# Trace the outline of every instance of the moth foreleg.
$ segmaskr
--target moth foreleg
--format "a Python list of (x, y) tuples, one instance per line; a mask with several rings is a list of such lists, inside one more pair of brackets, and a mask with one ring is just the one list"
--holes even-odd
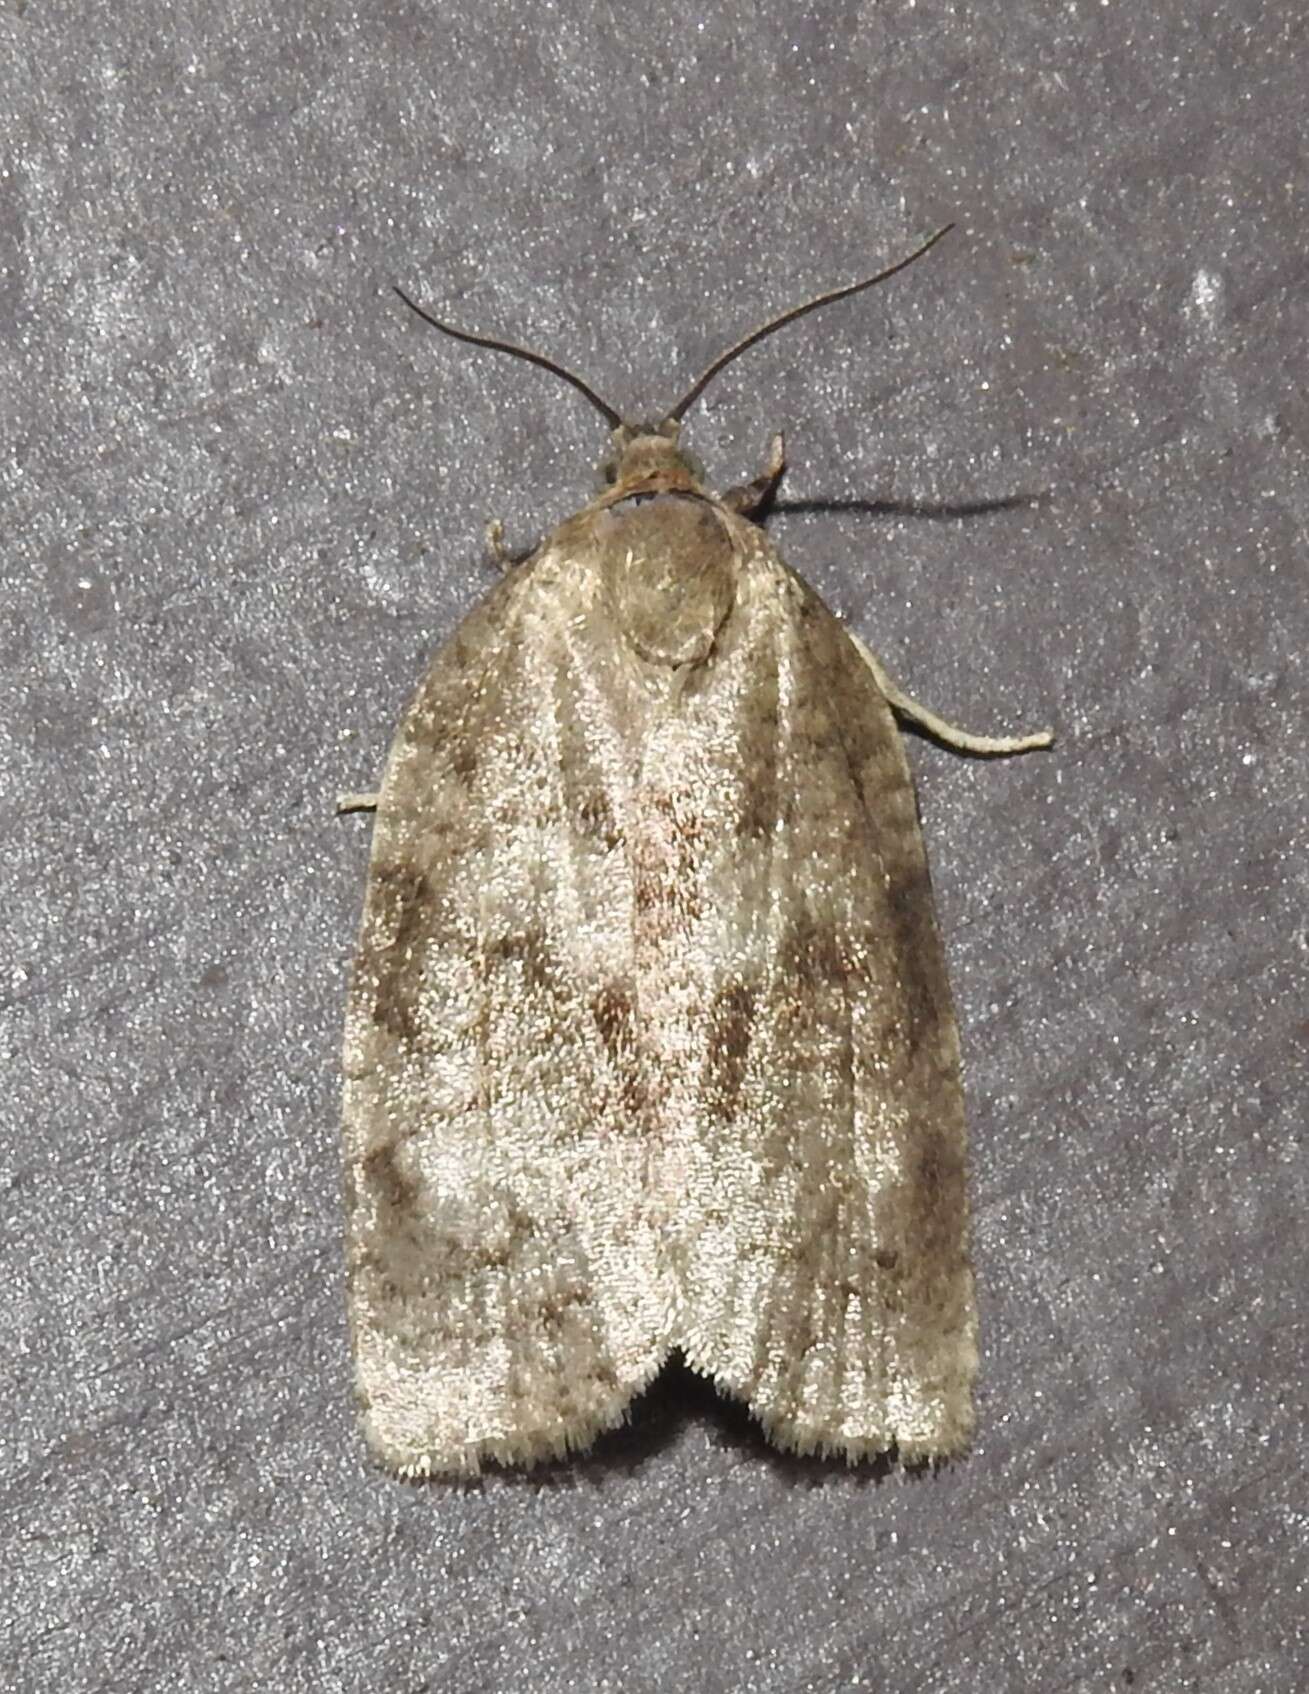
[(773, 497), (786, 468), (783, 436), (779, 433), (771, 438), (767, 463), (763, 471), (749, 483), (732, 488), (723, 495), (721, 502), (731, 510), (747, 517), (753, 517), (760, 513)]
[(492, 519), (487, 523), (485, 531), (486, 545), (492, 561), (496, 567), (506, 572), (516, 561), (504, 543), (504, 525), (500, 519)]

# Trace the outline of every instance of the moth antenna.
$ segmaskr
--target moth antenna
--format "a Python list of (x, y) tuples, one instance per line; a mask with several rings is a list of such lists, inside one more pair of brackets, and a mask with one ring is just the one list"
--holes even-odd
[(504, 353), (531, 363), (555, 375), (574, 387), (605, 417), (612, 430), (621, 427), (623, 421), (619, 413), (600, 398), (582, 378), (542, 354), (496, 338), (478, 335), (458, 328), (438, 319), (420, 306), (397, 285), (392, 284), (393, 290), (407, 306), (432, 327), (457, 340)]
[(937, 231), (914, 252), (878, 273), (855, 283), (824, 293), (784, 312), (754, 330), (716, 359), (668, 414), (666, 422), (679, 422), (711, 381), (729, 364), (755, 344), (797, 319), (824, 306), (871, 288), (889, 279), (927, 253), (955, 226), (949, 223)]

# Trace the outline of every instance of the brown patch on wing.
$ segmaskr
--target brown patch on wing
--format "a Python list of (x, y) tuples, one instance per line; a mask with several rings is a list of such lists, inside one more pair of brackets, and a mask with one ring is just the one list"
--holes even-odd
[(549, 987), (553, 979), (548, 938), (543, 926), (535, 926), (520, 933), (502, 936), (485, 942), (484, 953), (487, 966), (516, 965), (521, 967), (524, 984), (533, 989)]
[(609, 796), (602, 788), (595, 788), (579, 796), (574, 807), (575, 828), (582, 837), (598, 842), (607, 852), (621, 844), (622, 837)]
[[(396, 1168), (392, 1146), (365, 1156), (360, 1171), (378, 1182), (371, 1190), (387, 1206), (395, 1196), (403, 1204), (379, 1219), (349, 1269), (350, 1281), (359, 1285), (359, 1297), (387, 1309), (389, 1326), (395, 1339), (420, 1358), (427, 1354), (434, 1339), (461, 1342), (459, 1296), (470, 1285), (507, 1272), (522, 1260), (537, 1230), (531, 1214), (512, 1200), (474, 1231), (466, 1212), (445, 1205), (435, 1196), (421, 1209), (412, 1203), (420, 1187)], [(450, 1296), (444, 1310), (428, 1305), (428, 1295), (439, 1287)]]
[(926, 864), (918, 851), (906, 852), (899, 862), (888, 864), (886, 906), (890, 935), (884, 944), (899, 966), (898, 985), (904, 1005), (904, 1035), (910, 1052), (939, 1037), (942, 1014), (953, 1017), (948, 987), (940, 960), (940, 945), (936, 933), (930, 880)]
[(755, 843), (771, 839), (776, 832), (781, 802), (776, 770), (770, 766), (765, 773), (755, 773), (742, 787), (734, 819), (736, 836), (743, 841)]
[(705, 826), (701, 809), (694, 796), (649, 787), (642, 795), (641, 831), (632, 846), (633, 901), (644, 939), (657, 941), (685, 931), (704, 913), (700, 879)]
[(907, 1198), (910, 1218), (905, 1237), (915, 1243), (923, 1270), (929, 1277), (943, 1259), (949, 1262), (940, 1269), (953, 1269), (959, 1255), (959, 1223), (964, 1211), (966, 1174), (963, 1152), (954, 1133), (920, 1121), (906, 1177)]
[(461, 736), (456, 739), (450, 751), (450, 767), (455, 776), (467, 787), (471, 788), (480, 768), (479, 747), (471, 737)]
[(789, 981), (811, 993), (824, 987), (842, 987), (855, 980), (864, 980), (869, 974), (868, 942), (876, 936), (855, 937), (843, 926), (817, 921), (806, 906), (789, 920), (779, 943), (778, 962), (780, 971)]
[(622, 983), (610, 982), (600, 989), (591, 1000), (590, 1009), (605, 1049), (620, 1108), (627, 1117), (635, 1121), (644, 1116), (649, 1104), (634, 1001), (631, 991)]
[(730, 1121), (735, 1117), (747, 1067), (757, 998), (754, 990), (741, 983), (720, 988), (710, 1009), (707, 1052), (708, 1058), (707, 1094), (710, 1108), (721, 1120)]
[(425, 872), (412, 865), (374, 866), (371, 877), (373, 903), (368, 933), (360, 948), (359, 968), (375, 985), (372, 1009), (373, 1021), (405, 1044), (417, 1042), (420, 1034), (416, 1007), (422, 982), (423, 950), (419, 943), (426, 935), (430, 922), (431, 887)]
[(635, 1045), (635, 1017), (633, 1000), (630, 991), (623, 985), (609, 982), (591, 1000), (591, 1009), (599, 1032), (611, 1058), (615, 1060)]
[(377, 1146), (365, 1156), (361, 1165), (361, 1173), (366, 1187), (391, 1213), (405, 1215), (414, 1213), (421, 1189), (420, 1184), (399, 1167), (394, 1142)]

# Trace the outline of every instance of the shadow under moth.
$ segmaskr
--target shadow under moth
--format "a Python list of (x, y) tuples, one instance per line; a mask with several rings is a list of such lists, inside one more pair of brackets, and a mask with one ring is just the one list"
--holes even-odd
[(583, 1447), (615, 1424), (674, 1351), (746, 1404), (779, 1447), (859, 1459), (893, 1449), (906, 1461), (957, 1453), (969, 1442), (976, 1354), (958, 1038), (898, 713), (963, 752), (1004, 755), (1050, 744), (1049, 734), (998, 740), (960, 732), (911, 700), (780, 556), (756, 521), (785, 468), (779, 436), (757, 481), (716, 496), (678, 443), (683, 415), (728, 361), (801, 314), (886, 280), (938, 241), (944, 230), (898, 265), (785, 313), (722, 354), (659, 424), (628, 425), (577, 376), (538, 354), (421, 316), (455, 338), (525, 358), (572, 383), (613, 428), (603, 490), (504, 577), (438, 652), (400, 724), (378, 793), (341, 802), (377, 811), (344, 1051), (348, 1296), (363, 1426), (374, 1454), (401, 1475), (475, 1474), (486, 1460), (525, 1465)]

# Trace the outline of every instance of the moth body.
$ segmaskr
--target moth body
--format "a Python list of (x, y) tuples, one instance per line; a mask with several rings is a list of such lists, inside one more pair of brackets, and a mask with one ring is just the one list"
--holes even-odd
[(969, 1440), (976, 1355), (958, 1041), (908, 767), (890, 705), (917, 713), (749, 517), (782, 475), (780, 439), (758, 482), (719, 498), (678, 446), (680, 411), (658, 426), (615, 429), (607, 486), (508, 573), (438, 652), (399, 726), (381, 785), (345, 1046), (349, 1304), (364, 1428), (376, 1455), (401, 1474), (474, 1474), (487, 1460), (527, 1464), (580, 1448), (627, 1416), (632, 1400), (674, 1352), (744, 1401), (779, 1446), (858, 1459), (894, 1448), (907, 1459), (956, 1454)]

